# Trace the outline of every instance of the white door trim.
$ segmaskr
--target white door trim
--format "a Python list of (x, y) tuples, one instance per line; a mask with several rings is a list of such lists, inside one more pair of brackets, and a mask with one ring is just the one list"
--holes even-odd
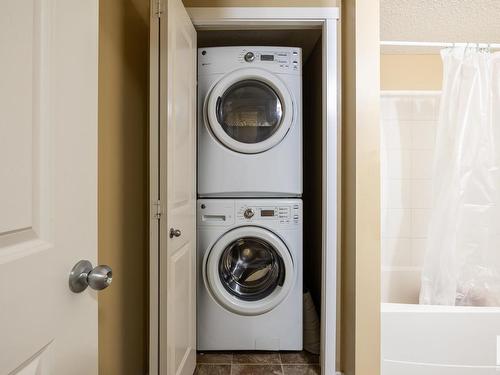
[[(340, 40), (336, 21), (329, 19), (323, 23), (322, 47), (323, 67), (322, 75), (323, 81), (323, 112), (323, 207), (322, 285), (321, 308), (321, 368), (322, 374), (336, 374), (337, 336), (337, 312), (339, 311), (337, 293), (337, 282), (340, 271), (338, 260), (340, 252), (340, 222), (338, 218), (340, 214), (340, 184), (339, 171), (341, 152), (340, 142), (341, 140), (340, 93), (340, 68), (339, 64), (340, 58)], [(326, 272), (329, 270), (335, 270), (335, 272)], [(324, 355), (331, 352), (333, 355)], [(333, 249), (337, 251), (327, 251)]]
[[(338, 219), (340, 208), (338, 200), (340, 189), (339, 169), (340, 155), (340, 98), (338, 94), (340, 89), (339, 68), (340, 45), (337, 31), (340, 12), (338, 7), (286, 7), (282, 8), (266, 7), (195, 7), (186, 9), (196, 29), (208, 29), (299, 28), (311, 28), (316, 27), (322, 29), (323, 80), (326, 84), (323, 89), (323, 205), (325, 209), (323, 215), (323, 257), (321, 342), (322, 374), (335, 374), (337, 322), (337, 278), (338, 272), (337, 259), (340, 240)], [(158, 351), (158, 276), (157, 267), (158, 241), (157, 228), (151, 228), (150, 317), (150, 375), (157, 375)], [(156, 49), (158, 38), (158, 20), (155, 7), (152, 5), (151, 44), (151, 94), (150, 98), (151, 120), (150, 131), (152, 144), (158, 141), (158, 128), (157, 115), (160, 109), (158, 105), (158, 78), (157, 71), (158, 53)], [(155, 161), (151, 160), (151, 184), (156, 183), (152, 173), (157, 173)], [(335, 272), (326, 272), (326, 270), (335, 270)], [(157, 188), (151, 186), (152, 192)]]
[[(150, 247), (150, 275), (149, 374), (166, 373), (179, 375), (194, 371), (196, 361), (195, 340), (196, 336), (195, 295), (195, 284), (196, 192), (195, 187), (196, 171), (195, 167), (196, 153), (195, 149), (196, 117), (196, 32), (180, 0), (150, 0), (150, 145)], [(186, 81), (173, 79), (171, 68), (176, 69), (185, 68), (192, 80), (186, 87), (192, 88), (189, 103), (184, 103), (174, 92), (180, 88), (172, 82), (184, 84)], [(171, 144), (182, 135), (186, 135), (183, 129), (190, 129), (185, 146), (192, 149), (181, 148), (192, 158), (179, 157), (180, 163), (171, 163)], [(182, 287), (193, 293), (185, 293), (187, 301), (191, 304), (187, 316), (174, 310), (180, 305), (171, 303), (167, 298), (177, 298), (180, 294), (173, 295)], [(185, 318), (184, 323), (192, 330), (180, 334), (167, 318), (173, 316)], [(176, 49), (181, 39), (193, 41), (194, 45), (180, 51)], [(168, 229), (173, 226), (183, 235), (179, 239), (168, 236)], [(174, 185), (173, 174), (189, 185), (182, 189)], [(180, 280), (175, 276), (188, 275), (175, 267), (182, 267), (192, 271), (187, 280)], [(185, 163), (189, 163), (183, 176), (176, 174), (173, 167), (180, 167)], [(191, 112), (189, 121), (174, 121), (177, 115)], [(183, 344), (185, 352), (181, 353), (175, 342), (190, 336)], [(180, 65), (178, 52), (189, 54), (189, 61), (185, 60)], [(179, 111), (183, 104), (192, 108), (192, 112)], [(192, 127), (183, 126), (181, 130), (178, 125), (192, 123)]]
[(338, 7), (189, 7), (187, 10), (195, 27), (198, 29), (230, 28), (232, 26), (245, 26), (249, 27), (270, 26), (278, 28), (285, 26), (306, 27), (317, 26), (321, 26), (328, 20), (338, 20), (340, 12)]
[(150, 114), (149, 123), (149, 201), (150, 208), (149, 245), (149, 375), (157, 375), (159, 370), (159, 265), (159, 253), (160, 249), (159, 236), (160, 223), (159, 219), (162, 209), (160, 205), (160, 190), (159, 183), (160, 179), (159, 166), (159, 144), (160, 140), (159, 131), (159, 59), (160, 21), (158, 13), (159, 9), (155, 6), (157, 0), (150, 0), (150, 70), (149, 105)]

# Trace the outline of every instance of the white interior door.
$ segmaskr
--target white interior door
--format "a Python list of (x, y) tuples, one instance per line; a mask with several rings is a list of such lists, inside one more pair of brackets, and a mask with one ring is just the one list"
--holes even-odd
[[(152, 265), (159, 264), (158, 270), (152, 269), (152, 307), (157, 299), (158, 310), (153, 312), (151, 329), (156, 331), (155, 322), (159, 321), (158, 338), (153, 330), (152, 350), (158, 346), (158, 363), (152, 354), (151, 373), (178, 375), (193, 374), (196, 364), (196, 180), (196, 32), (181, 0), (166, 0), (161, 3), (161, 16), (153, 14), (152, 28), (157, 35), (152, 35), (152, 48), (158, 50), (152, 52), (152, 100), (158, 104), (152, 103), (152, 148), (152, 192), (153, 202), (158, 198), (162, 212), (158, 226), (153, 225), (152, 240), (156, 241), (156, 252), (159, 244), (159, 253), (156, 257), (154, 241), (151, 259)], [(158, 291), (154, 292), (156, 280), (159, 280)], [(158, 162), (154, 159), (159, 155)]]
[(97, 301), (95, 292), (88, 290), (79, 294), (72, 293), (68, 286), (68, 276), (74, 264), (82, 258), (95, 262), (97, 253), (97, 87), (98, 49), (98, 0), (1, 0), (0, 5), (0, 374), (97, 374)]

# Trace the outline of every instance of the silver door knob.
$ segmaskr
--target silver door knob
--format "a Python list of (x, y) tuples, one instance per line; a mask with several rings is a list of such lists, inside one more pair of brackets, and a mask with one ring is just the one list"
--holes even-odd
[(112, 283), (112, 268), (106, 265), (99, 265), (94, 268), (88, 260), (80, 260), (72, 269), (69, 276), (69, 289), (75, 293), (79, 293), (85, 290), (89, 286), (95, 290), (101, 290), (106, 288)]
[(169, 237), (171, 238), (176, 237), (180, 237), (181, 235), (181, 231), (178, 229), (170, 228)]

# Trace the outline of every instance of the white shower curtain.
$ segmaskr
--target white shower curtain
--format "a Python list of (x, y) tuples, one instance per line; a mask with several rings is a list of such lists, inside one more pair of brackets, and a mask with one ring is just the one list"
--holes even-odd
[(425, 304), (490, 306), (500, 306), (500, 54), (474, 48), (453, 48), (441, 51), (444, 69), (443, 89), (440, 107), (440, 117), (436, 141), (433, 175), (433, 209), (430, 221), (426, 254), (422, 275), (420, 303)]

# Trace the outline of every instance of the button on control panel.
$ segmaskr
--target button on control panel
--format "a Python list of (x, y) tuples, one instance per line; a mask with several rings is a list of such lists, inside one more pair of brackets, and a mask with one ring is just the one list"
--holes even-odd
[(293, 208), (293, 219), (298, 221), (299, 217), (299, 205), (294, 205)]

